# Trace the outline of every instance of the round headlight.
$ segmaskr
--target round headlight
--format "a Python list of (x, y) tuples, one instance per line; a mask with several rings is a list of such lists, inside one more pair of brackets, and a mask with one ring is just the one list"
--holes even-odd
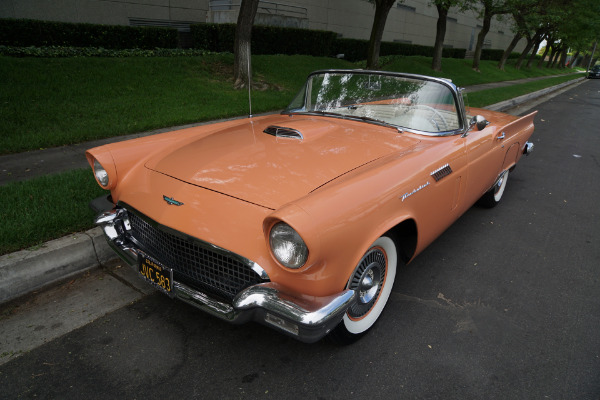
[(283, 265), (289, 268), (296, 269), (302, 267), (305, 263), (308, 257), (308, 249), (300, 236), (292, 227), (285, 223), (279, 222), (273, 226), (270, 232), (270, 244), (271, 250), (276, 259)]
[(107, 171), (105, 170), (97, 160), (94, 160), (94, 173), (97, 180), (102, 186), (107, 187), (109, 183), (109, 179)]

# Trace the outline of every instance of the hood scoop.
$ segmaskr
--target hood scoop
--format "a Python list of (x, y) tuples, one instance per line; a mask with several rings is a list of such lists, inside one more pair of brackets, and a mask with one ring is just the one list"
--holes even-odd
[(276, 137), (303, 140), (304, 138), (301, 132), (293, 128), (271, 125), (265, 128), (263, 132)]

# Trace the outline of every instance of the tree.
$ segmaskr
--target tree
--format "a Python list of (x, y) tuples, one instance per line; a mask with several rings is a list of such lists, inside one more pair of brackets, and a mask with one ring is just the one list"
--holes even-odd
[(390, 10), (396, 0), (371, 0), (369, 1), (375, 4), (375, 14), (369, 42), (367, 61), (367, 69), (375, 69), (378, 65), (380, 50), (380, 46), (387, 18)]
[(441, 71), (442, 67), (441, 62), (442, 62), (443, 46), (445, 37), (448, 12), (451, 7), (459, 7), (463, 11), (467, 9), (469, 4), (475, 0), (431, 0), (430, 4), (435, 6), (438, 13), (438, 17), (436, 25), (436, 34), (434, 46), (432, 65), (432, 69), (435, 71)]
[(249, 86), (251, 75), (251, 65), (250, 61), (251, 53), (251, 38), (252, 28), (258, 7), (259, 0), (242, 0), (240, 7), (235, 33), (234, 46), (234, 89), (240, 89)]
[(483, 25), (478, 35), (475, 53), (474, 56), (472, 68), (477, 71), (479, 71), (480, 61), (482, 51), (485, 38), (491, 27), (491, 21), (494, 16), (499, 15), (506, 14), (510, 12), (508, 4), (509, 0), (479, 0), (479, 2), (483, 7), (480, 13), (480, 16), (483, 20)]

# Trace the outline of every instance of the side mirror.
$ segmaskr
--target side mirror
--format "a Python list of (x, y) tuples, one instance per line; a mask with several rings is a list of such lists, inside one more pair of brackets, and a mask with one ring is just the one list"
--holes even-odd
[(469, 130), (473, 128), (473, 126), (476, 126), (478, 130), (483, 130), (486, 126), (490, 124), (490, 122), (485, 119), (482, 115), (475, 115), (471, 120), (469, 126)]

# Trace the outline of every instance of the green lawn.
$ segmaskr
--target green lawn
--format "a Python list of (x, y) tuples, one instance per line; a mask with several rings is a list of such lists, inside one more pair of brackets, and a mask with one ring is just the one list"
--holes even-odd
[(439, 77), (450, 78), (456, 85), (461, 87), (486, 83), (520, 79), (572, 73), (577, 71), (569, 69), (529, 68), (522, 68), (518, 70), (515, 68), (516, 60), (509, 60), (503, 72), (497, 68), (497, 61), (482, 61), (480, 67), (480, 73), (472, 69), (472, 60), (462, 59), (442, 59), (442, 72), (436, 72), (431, 69), (431, 58), (420, 56), (402, 57), (394, 56), (391, 61), (383, 66), (382, 69), (392, 71), (398, 71), (428, 75)]
[(10, 253), (21, 249), (39, 245), (46, 241), (93, 227), (94, 212), (88, 207), (89, 201), (107, 192), (99, 187), (94, 178), (91, 169), (82, 169), (34, 179), (28, 181), (11, 183), (0, 187), (0, 221), (2, 221), (0, 229), (0, 254)]
[(582, 73), (577, 75), (568, 75), (556, 77), (500, 88), (490, 89), (469, 93), (467, 95), (469, 106), (474, 107), (484, 107), (488, 105), (494, 104), (543, 89), (548, 87), (557, 85), (570, 80), (578, 79), (584, 76)]
[[(137, 58), (53, 58), (49, 59), (0, 57), (0, 75), (2, 79), (0, 94), (1, 143), (0, 154), (57, 146), (171, 126), (244, 114), (248, 112), (247, 92), (232, 90), (232, 55), (212, 55), (207, 57)], [(309, 71), (320, 68), (344, 68), (352, 66), (347, 62), (335, 59), (294, 56), (260, 57), (254, 59), (255, 74), (261, 79), (263, 75), (271, 85), (271, 89), (253, 92), (253, 113), (284, 108), (300, 87)]]
[[(233, 56), (229, 54), (214, 54), (200, 57), (56, 58), (24, 58), (0, 57), (0, 138), (0, 154), (11, 153), (76, 143), (188, 123), (240, 115), (248, 112), (247, 92), (232, 90), (232, 76)], [(254, 91), (252, 97), (253, 112), (257, 113), (284, 108), (302, 85), (308, 73), (316, 69), (333, 68), (357, 68), (356, 64), (332, 58), (276, 55), (278, 56), (253, 56), (254, 75), (262, 89)], [(382, 69), (441, 76), (452, 79), (459, 86), (572, 71), (525, 69), (518, 71), (509, 65), (504, 72), (498, 70), (493, 61), (483, 61), (480, 73), (473, 71), (468, 60), (443, 59), (443, 73), (437, 74), (430, 69), (431, 58), (415, 56), (411, 57), (395, 57)]]

